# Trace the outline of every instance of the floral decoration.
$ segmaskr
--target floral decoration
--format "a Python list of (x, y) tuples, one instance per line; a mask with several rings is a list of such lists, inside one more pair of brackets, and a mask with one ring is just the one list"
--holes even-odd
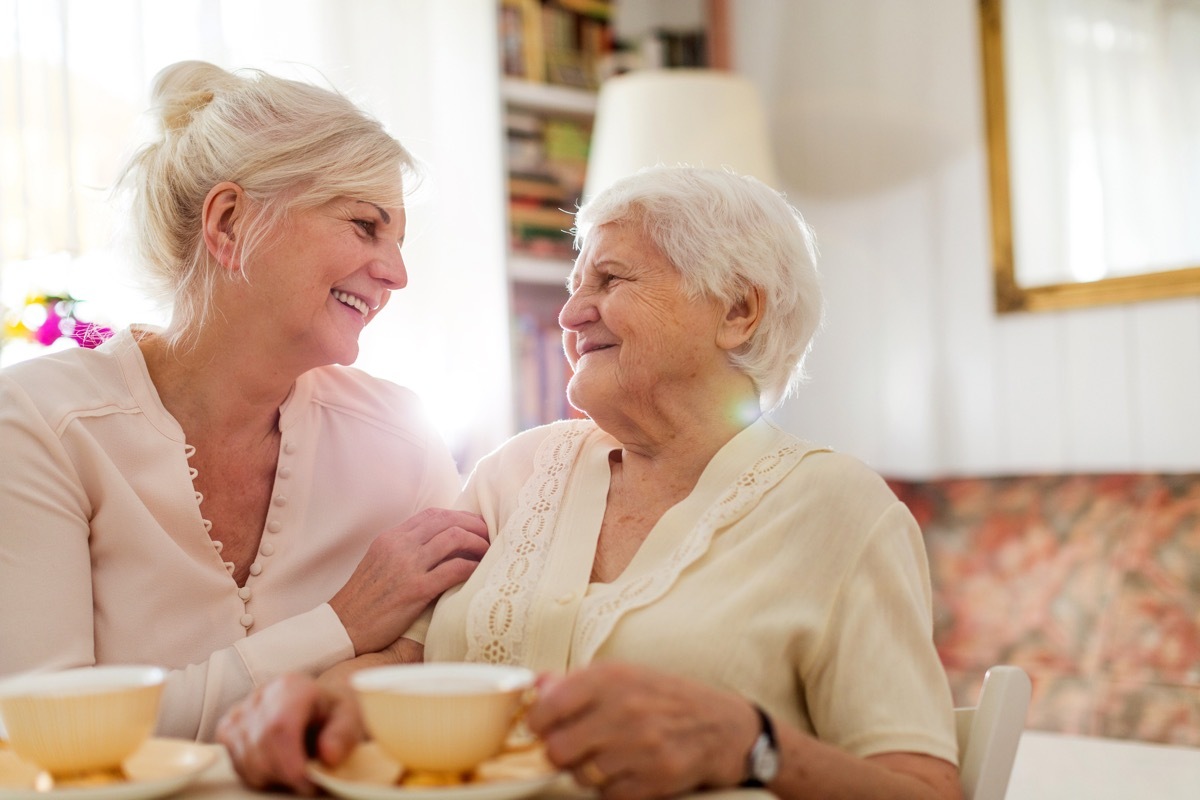
[(71, 339), (81, 347), (95, 348), (114, 334), (111, 328), (81, 319), (76, 314), (76, 308), (82, 302), (68, 293), (27, 296), (23, 308), (5, 315), (2, 336), (3, 340), (17, 340), (28, 341), (48, 346), (63, 338)]

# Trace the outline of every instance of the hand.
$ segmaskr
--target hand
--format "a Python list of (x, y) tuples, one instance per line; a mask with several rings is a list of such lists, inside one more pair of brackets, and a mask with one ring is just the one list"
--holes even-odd
[(365, 736), (357, 701), (347, 685), (322, 684), (304, 675), (286, 675), (261, 686), (227, 712), (218, 725), (215, 739), (227, 748), (235, 770), (249, 787), (260, 790), (275, 786), (285, 786), (302, 795), (315, 795), (319, 789), (307, 777), (305, 769), (309, 757), (306, 740), (311, 730), (316, 730), (315, 749), (317, 758), (331, 766), (341, 763)]
[(398, 526), (382, 533), (374, 540), (347, 583), (330, 601), (353, 643), (356, 655), (379, 650), (398, 639), (429, 604), (447, 589), (466, 581), (488, 548), (488, 531), (480, 515), (444, 509), (425, 509)]
[(597, 788), (605, 800), (637, 800), (675, 795), (703, 787), (735, 786), (745, 777), (746, 758), (759, 729), (758, 717), (750, 703), (740, 696), (699, 683), (632, 665), (608, 662), (595, 664), (560, 678), (542, 678), (537, 696), (526, 717), (529, 727), (543, 739), (549, 759), (560, 768), (570, 770), (581, 785)]

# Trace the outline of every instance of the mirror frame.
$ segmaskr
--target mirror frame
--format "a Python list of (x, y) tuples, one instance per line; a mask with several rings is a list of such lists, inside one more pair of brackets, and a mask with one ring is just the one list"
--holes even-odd
[(1018, 284), (1015, 275), (1007, 128), (1007, 115), (1003, 43), (1002, 0), (980, 0), (980, 26), (988, 159), (989, 194), (992, 235), (991, 247), (995, 292), (995, 308), (998, 313), (1054, 310), (1150, 300), (1200, 294), (1200, 266), (1182, 268), (1082, 282), (1024, 286)]

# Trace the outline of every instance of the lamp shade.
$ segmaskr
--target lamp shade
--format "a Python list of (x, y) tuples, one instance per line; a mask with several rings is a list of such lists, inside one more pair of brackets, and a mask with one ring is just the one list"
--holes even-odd
[(648, 166), (685, 164), (698, 167), (725, 168), (753, 176), (777, 188), (778, 182), (771, 150), (764, 111), (755, 85), (731, 72), (702, 69), (654, 69), (627, 73), (605, 80), (599, 92), (588, 161), (584, 197), (590, 198), (616, 180)]

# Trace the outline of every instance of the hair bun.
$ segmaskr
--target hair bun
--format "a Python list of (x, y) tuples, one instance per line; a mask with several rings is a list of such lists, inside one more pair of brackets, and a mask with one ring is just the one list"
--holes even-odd
[(209, 104), (214, 97), (214, 93), (210, 91), (199, 91), (181, 98), (173, 98), (172, 102), (163, 105), (161, 112), (161, 117), (164, 129), (169, 131), (184, 128), (190, 123), (193, 114)]
[(201, 61), (182, 61), (168, 66), (159, 72), (154, 81), (151, 93), (153, 103), (157, 108), (164, 131), (178, 130), (187, 126), (196, 112), (204, 108), (213, 100), (218, 89), (227, 88), (238, 81), (232, 74), (210, 63)]

